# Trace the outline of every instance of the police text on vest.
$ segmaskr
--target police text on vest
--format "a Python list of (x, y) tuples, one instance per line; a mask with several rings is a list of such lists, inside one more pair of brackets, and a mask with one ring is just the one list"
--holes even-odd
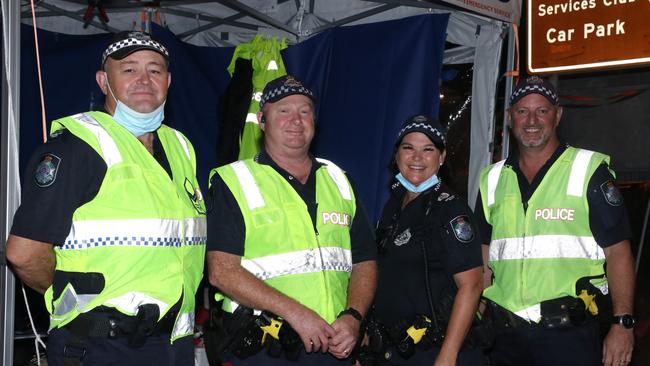
[(322, 214), (323, 220), (323, 224), (332, 224), (345, 226), (349, 226), (350, 222), (350, 215), (346, 213), (332, 212), (323, 212)]
[(540, 219), (545, 220), (555, 220), (570, 221), (574, 221), (575, 209), (565, 208), (545, 208), (541, 209), (535, 209), (535, 221)]

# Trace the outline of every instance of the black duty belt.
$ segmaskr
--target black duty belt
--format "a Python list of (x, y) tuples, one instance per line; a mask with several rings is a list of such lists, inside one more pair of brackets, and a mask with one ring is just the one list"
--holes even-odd
[(583, 300), (569, 296), (565, 296), (559, 298), (542, 301), (540, 305), (541, 318), (539, 323), (529, 321), (504, 308), (492, 301), (488, 299), (488, 307), (490, 311), (490, 315), (496, 327), (502, 329), (510, 329), (526, 327), (531, 328), (539, 327), (547, 329), (551, 329), (562, 328), (581, 325), (593, 319), (587, 314)]
[(168, 334), (172, 332), (178, 311), (170, 311), (164, 317), (157, 321), (157, 317), (129, 316), (123, 314), (116, 310), (112, 311), (93, 311), (78, 315), (75, 319), (65, 326), (71, 333), (92, 338), (107, 338), (128, 337), (135, 333), (144, 333), (145, 336)]
[(489, 310), (489, 315), (492, 319), (495, 326), (499, 329), (512, 329), (526, 327), (539, 327), (539, 323), (531, 322), (525, 319), (502, 307), (495, 302), (488, 299), (487, 303)]

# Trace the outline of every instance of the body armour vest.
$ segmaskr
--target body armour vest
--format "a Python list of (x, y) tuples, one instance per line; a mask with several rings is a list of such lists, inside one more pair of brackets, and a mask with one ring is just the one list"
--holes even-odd
[(54, 283), (45, 294), (46, 304), (51, 315), (50, 328), (62, 327), (78, 316), (99, 306), (109, 307), (131, 316), (136, 314), (140, 305), (157, 304), (161, 318), (180, 299), (181, 305), (171, 336), (173, 340), (192, 333), (194, 324), (194, 297), (203, 273), (206, 230), (204, 202), (195, 176), (196, 160), (193, 148), (188, 140), (179, 132), (163, 125), (156, 131), (171, 166), (173, 180), (139, 140), (105, 113), (89, 112), (53, 121), (52, 133), (64, 128), (89, 144), (103, 159), (107, 166), (106, 174), (95, 198), (75, 210), (70, 231), (63, 245), (55, 248), (56, 266)]
[[(484, 290), (484, 296), (523, 318), (537, 322), (541, 317), (540, 302), (565, 296), (576, 296), (576, 281), (582, 277), (603, 275), (605, 258), (603, 249), (596, 243), (589, 226), (589, 210), (587, 198), (587, 189), (590, 178), (600, 164), (609, 162), (609, 157), (596, 152), (568, 147), (552, 165), (528, 201), (528, 207), (524, 208), (515, 171), (503, 161), (486, 168), (481, 174), (480, 183), (481, 196), (486, 220), (493, 227), (489, 251), (489, 263), (494, 275), (493, 284)], [(605, 279), (597, 285), (607, 294)]]
[[(215, 169), (212, 173), (218, 173), (233, 194), (240, 208), (246, 226), (244, 254), (241, 261), (243, 267), (265, 283), (316, 312), (330, 324), (345, 307), (347, 302), (348, 283), (352, 266), (351, 246), (349, 230), (355, 214), (356, 208), (354, 193), (343, 171), (331, 162), (319, 159), (324, 165), (316, 170), (316, 200), (318, 204), (315, 229), (310, 217), (306, 204), (288, 182), (270, 166), (261, 164), (249, 159)], [(223, 308), (231, 313), (237, 304), (226, 298)]]

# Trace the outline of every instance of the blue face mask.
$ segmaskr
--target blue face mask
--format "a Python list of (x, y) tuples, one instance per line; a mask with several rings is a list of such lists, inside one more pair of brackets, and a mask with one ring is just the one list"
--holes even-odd
[(143, 113), (135, 111), (117, 99), (114, 95), (108, 81), (108, 76), (106, 76), (107, 87), (111, 95), (116, 102), (116, 105), (113, 117), (118, 123), (124, 127), (136, 137), (143, 135), (146, 133), (154, 131), (160, 126), (164, 118), (164, 111), (165, 101), (157, 108), (151, 112)]
[(435, 174), (420, 184), (420, 185), (416, 186), (410, 182), (399, 172), (395, 177), (401, 184), (403, 186), (409, 191), (415, 193), (419, 193), (423, 192), (439, 183), (439, 178)]
[(134, 136), (138, 137), (146, 133), (154, 131), (160, 126), (164, 118), (164, 111), (165, 101), (153, 111), (146, 113), (137, 112), (118, 100), (113, 117), (117, 122), (131, 132)]

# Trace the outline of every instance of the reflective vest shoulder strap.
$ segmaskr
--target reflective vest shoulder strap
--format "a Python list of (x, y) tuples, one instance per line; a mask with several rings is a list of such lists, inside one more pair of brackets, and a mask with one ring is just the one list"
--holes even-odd
[(594, 153), (593, 151), (583, 149), (579, 149), (574, 159), (571, 169), (569, 181), (567, 187), (567, 195), (572, 196), (582, 197), (585, 178), (590, 161)]
[(70, 117), (83, 126), (96, 136), (102, 151), (103, 156), (108, 168), (122, 161), (122, 157), (116, 143), (103, 126), (91, 116), (85, 113), (79, 113)]
[(178, 131), (174, 129), (172, 129), (175, 133), (176, 136), (184, 150), (189, 161), (192, 161), (192, 159), (189, 147), (187, 142), (182, 134)]
[(240, 160), (229, 165), (234, 171), (243, 190), (249, 209), (252, 210), (265, 206), (264, 200), (252, 174), (245, 162)]
[(487, 180), (487, 205), (488, 207), (495, 203), (495, 194), (500, 175), (503, 167), (505, 163), (505, 160), (502, 160), (492, 166), (492, 167), (488, 173)]
[(328, 173), (333, 180), (337, 186), (342, 197), (347, 200), (352, 200), (351, 188), (344, 173), (342, 169), (330, 161), (325, 159), (317, 158), (316, 160), (325, 165), (327, 169)]

